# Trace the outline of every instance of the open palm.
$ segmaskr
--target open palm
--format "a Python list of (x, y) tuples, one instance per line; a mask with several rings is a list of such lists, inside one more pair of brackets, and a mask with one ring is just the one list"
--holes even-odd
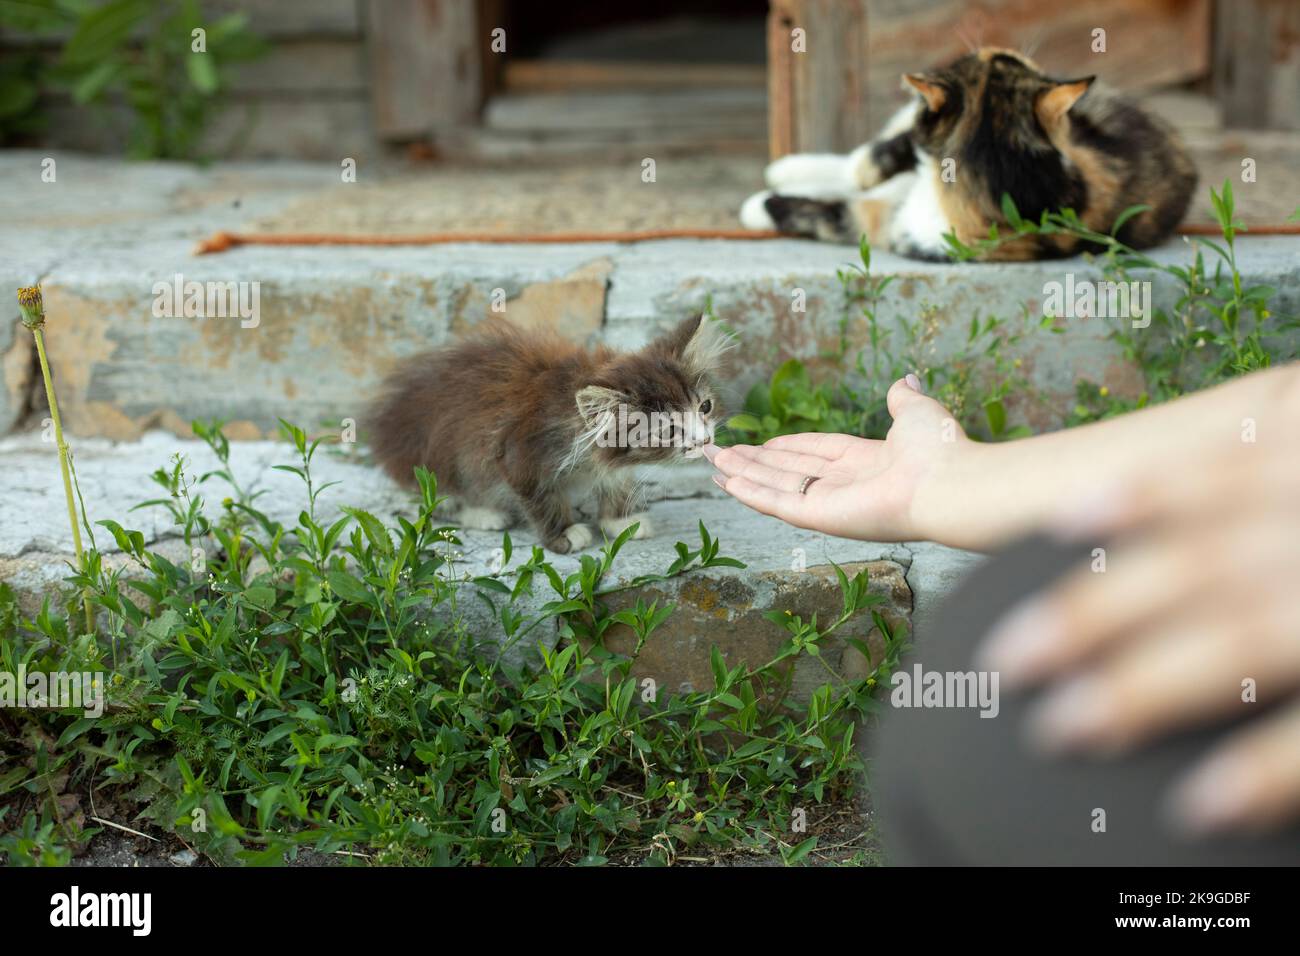
[[(839, 434), (808, 433), (777, 437), (760, 446), (739, 445), (706, 452), (721, 475), (715, 479), (724, 490), (749, 507), (801, 527), (846, 537), (874, 540), (908, 540), (920, 535), (913, 508), (933, 470), (966, 438), (944, 407), (921, 394), (918, 387), (901, 378), (890, 389), (886, 400), (894, 422), (884, 441)], [(807, 476), (818, 478), (799, 493)]]

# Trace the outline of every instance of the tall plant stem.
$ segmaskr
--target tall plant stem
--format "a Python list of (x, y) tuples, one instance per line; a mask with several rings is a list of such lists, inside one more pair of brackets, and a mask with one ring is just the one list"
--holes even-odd
[[(31, 329), (36, 345), (59, 455), (59, 460), (69, 519), (79, 571), (84, 570), (83, 550), (68, 460), (68, 447), (63, 434), (57, 402), (43, 340), (42, 328)], [(86, 634), (94, 633), (94, 619), (88, 593), (83, 591), (83, 602), (86, 624)]]

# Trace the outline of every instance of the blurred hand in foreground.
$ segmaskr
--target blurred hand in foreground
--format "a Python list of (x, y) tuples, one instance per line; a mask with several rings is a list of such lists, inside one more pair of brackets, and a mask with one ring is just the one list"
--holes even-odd
[(1003, 687), (1053, 682), (1030, 725), (1036, 742), (1051, 750), (1120, 751), (1188, 726), (1276, 709), (1236, 731), (1177, 786), (1170, 808), (1177, 822), (1194, 831), (1239, 827), (1259, 830), (1300, 816), (1300, 596), (1300, 429), (1230, 451), (1190, 457), (1137, 484), (1112, 488), (1094, 501), (1083, 516), (1067, 520), (1060, 533), (1095, 545), (1094, 560), (1008, 614), (986, 644), (979, 666), (1000, 672)]

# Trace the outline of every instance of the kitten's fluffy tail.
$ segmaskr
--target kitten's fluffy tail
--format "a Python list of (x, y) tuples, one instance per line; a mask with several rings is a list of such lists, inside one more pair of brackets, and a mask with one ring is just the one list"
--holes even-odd
[(784, 234), (836, 243), (857, 244), (861, 230), (860, 225), (854, 218), (847, 202), (842, 199), (809, 197), (779, 194), (766, 191), (751, 196), (742, 208), (740, 217), (743, 225), (751, 229), (773, 229)]

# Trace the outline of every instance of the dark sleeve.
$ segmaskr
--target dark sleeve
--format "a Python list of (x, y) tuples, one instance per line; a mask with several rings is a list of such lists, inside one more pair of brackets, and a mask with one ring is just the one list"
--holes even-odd
[[(1161, 740), (1119, 759), (1044, 758), (1024, 745), (1024, 719), (1035, 695), (1001, 692), (995, 717), (981, 717), (979, 707), (903, 708), (886, 701), (881, 725), (870, 734), (871, 786), (890, 863), (910, 865), (1300, 865), (1300, 825), (1264, 838), (1228, 837), (1193, 842), (1172, 829), (1163, 815), (1171, 784), (1235, 725), (1221, 724)], [(1041, 538), (1024, 541), (976, 568), (940, 610), (928, 635), (923, 635), (898, 669), (905, 672), (971, 672), (973, 651), (994, 622), (1018, 600), (1089, 559), (1092, 546), (1067, 546)], [(1105, 832), (1094, 832), (1095, 810), (1105, 810)]]

